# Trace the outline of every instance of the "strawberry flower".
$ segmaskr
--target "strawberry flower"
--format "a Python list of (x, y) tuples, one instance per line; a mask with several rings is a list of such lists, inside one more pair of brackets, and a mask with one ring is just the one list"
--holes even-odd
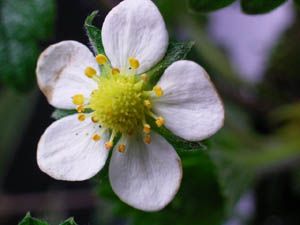
[(38, 84), (52, 106), (63, 109), (76, 109), (78, 113), (56, 121), (46, 129), (38, 144), (37, 159), (40, 169), (55, 179), (71, 181), (81, 181), (91, 178), (103, 168), (111, 150), (112, 154), (109, 166), (109, 178), (113, 189), (120, 199), (133, 207), (146, 211), (154, 211), (162, 209), (173, 199), (179, 188), (182, 176), (181, 161), (173, 147), (161, 136), (153, 131), (151, 125), (159, 127), (164, 126), (178, 136), (190, 141), (199, 141), (209, 137), (219, 130), (223, 124), (224, 110), (221, 102), (205, 70), (195, 62), (182, 60), (175, 62), (167, 69), (151, 91), (146, 88), (148, 78), (147, 71), (157, 64), (165, 55), (168, 44), (168, 34), (162, 17), (156, 6), (149, 0), (125, 0), (111, 10), (103, 23), (102, 38), (106, 55), (94, 55), (87, 47), (75, 41), (64, 41), (49, 47), (40, 56), (36, 69)]

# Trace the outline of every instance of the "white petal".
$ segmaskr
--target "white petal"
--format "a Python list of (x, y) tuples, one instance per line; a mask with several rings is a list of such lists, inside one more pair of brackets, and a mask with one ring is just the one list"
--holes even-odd
[(223, 126), (224, 116), (224, 110), (223, 105), (206, 71), (199, 65), (191, 61), (178, 61), (171, 65), (165, 72), (158, 83), (164, 91), (164, 95), (160, 98), (154, 99), (154, 112), (165, 118), (165, 126), (175, 134), (187, 140), (194, 141), (202, 140), (212, 135), (216, 132)]
[(134, 57), (140, 61), (140, 68), (138, 69), (138, 73), (142, 73), (148, 70), (161, 60), (165, 55), (168, 44), (168, 35), (164, 21), (158, 9), (151, 0), (125, 0), (115, 7), (111, 11), (107, 16), (104, 22), (102, 30), (102, 37), (105, 51), (113, 66), (122, 69), (128, 68), (128, 57)]
[(92, 140), (94, 134), (99, 131), (99, 127), (91, 122), (91, 120), (87, 118), (84, 122), (80, 122), (77, 118), (77, 115), (72, 115), (57, 121), (50, 125), (42, 136), (38, 144), (37, 159), (38, 164), (41, 170), (57, 180), (78, 181), (89, 179), (98, 173), (104, 165), (108, 155), (108, 151), (105, 149), (104, 144), (107, 140), (107, 136), (104, 136), (101, 141), (96, 142)]
[(134, 207), (146, 211), (156, 211), (163, 208), (173, 199), (179, 188), (182, 177), (182, 173), (181, 162), (177, 154), (171, 145), (167, 141), (157, 134), (153, 133), (152, 136), (152, 142), (148, 145), (144, 143), (141, 137), (129, 137), (127, 144), (127, 149), (125, 153), (120, 153), (115, 149), (114, 149), (109, 167), (109, 176), (112, 187), (121, 200)]
[(84, 75), (84, 71), (87, 66), (91, 66), (98, 71), (98, 66), (91, 51), (87, 47), (80, 43), (75, 41), (64, 41), (49, 47), (43, 52), (39, 58), (36, 71), (37, 75), (38, 85), (47, 98), (50, 104), (57, 108), (70, 109), (74, 108), (72, 101), (72, 97), (76, 94), (82, 94), (88, 97), (92, 91), (97, 87), (96, 83)]

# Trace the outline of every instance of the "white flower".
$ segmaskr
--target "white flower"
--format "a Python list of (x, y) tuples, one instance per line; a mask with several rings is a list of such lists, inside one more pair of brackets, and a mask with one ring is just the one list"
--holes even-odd
[[(37, 70), (37, 77), (39, 86), (47, 98), (50, 104), (57, 108), (68, 109), (77, 109), (78, 114), (68, 116), (53, 123), (42, 136), (38, 145), (37, 158), (38, 164), (42, 171), (58, 180), (79, 181), (89, 179), (99, 172), (104, 165), (109, 154), (109, 150), (115, 145), (112, 154), (109, 167), (109, 177), (113, 190), (123, 201), (136, 208), (147, 211), (155, 211), (163, 208), (172, 200), (179, 188), (182, 176), (181, 161), (173, 147), (161, 136), (152, 131), (148, 123), (151, 117), (156, 122), (156, 126), (164, 126), (175, 134), (187, 140), (194, 141), (202, 140), (214, 134), (223, 125), (224, 113), (222, 104), (205, 70), (194, 62), (188, 61), (178, 61), (171, 65), (165, 72), (153, 90), (145, 90), (146, 72), (164, 57), (168, 44), (168, 35), (163, 19), (155, 5), (149, 0), (125, 0), (117, 6), (109, 13), (104, 22), (102, 32), (102, 38), (107, 58), (103, 55), (94, 56), (86, 46), (74, 41), (64, 41), (51, 46), (43, 52), (38, 61)], [(122, 135), (117, 144), (113, 142), (117, 134)]]

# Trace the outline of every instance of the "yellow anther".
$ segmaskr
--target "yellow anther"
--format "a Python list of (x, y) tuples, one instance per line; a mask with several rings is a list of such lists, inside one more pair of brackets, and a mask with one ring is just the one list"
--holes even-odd
[(150, 144), (151, 142), (151, 136), (150, 135), (146, 135), (144, 139), (144, 141), (146, 144)]
[(91, 78), (97, 74), (97, 72), (94, 68), (90, 67), (87, 67), (84, 72), (87, 77), (90, 78)]
[(94, 134), (92, 138), (95, 142), (100, 141), (101, 140), (101, 136), (97, 134)]
[(84, 105), (79, 105), (76, 109), (78, 113), (83, 113), (85, 110)]
[(152, 107), (152, 104), (150, 100), (144, 100), (144, 106), (149, 109), (153, 108)]
[(75, 94), (72, 98), (73, 100), (73, 104), (78, 105), (83, 105), (84, 103), (84, 96), (80, 94), (76, 95)]
[(120, 74), (120, 70), (117, 68), (112, 68), (112, 74), (115, 75)]
[(120, 153), (124, 153), (126, 149), (126, 145), (125, 144), (121, 144), (118, 146), (118, 150)]
[(165, 123), (165, 121), (163, 117), (158, 117), (156, 120), (156, 125), (159, 127), (163, 126)]
[(129, 60), (130, 67), (133, 69), (138, 69), (140, 65), (139, 61), (136, 59), (132, 57), (130, 57)]
[(153, 89), (154, 93), (155, 91), (156, 96), (160, 97), (163, 96), (164, 93), (161, 87), (159, 86), (155, 86)]
[(86, 117), (84, 114), (78, 114), (78, 120), (82, 122), (83, 121), (87, 118)]
[(91, 117), (92, 122), (96, 123), (100, 121), (94, 116)]
[(141, 79), (145, 82), (147, 82), (149, 79), (147, 74), (145, 73), (141, 75)]
[(113, 142), (111, 141), (109, 141), (105, 143), (105, 147), (108, 151), (109, 150), (113, 147)]
[(96, 60), (98, 64), (102, 65), (106, 64), (108, 60), (106, 56), (102, 54), (98, 54), (96, 57)]
[(151, 126), (148, 124), (144, 124), (144, 126), (143, 131), (147, 134), (149, 134), (151, 131)]

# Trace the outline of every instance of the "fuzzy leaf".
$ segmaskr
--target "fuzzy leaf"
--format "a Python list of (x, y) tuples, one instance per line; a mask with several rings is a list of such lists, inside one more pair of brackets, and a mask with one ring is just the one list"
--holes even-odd
[(266, 13), (276, 8), (285, 2), (287, 1), (285, 0), (242, 0), (241, 2), (241, 6), (243, 11), (248, 14), (259, 14)]
[(205, 13), (217, 10), (227, 6), (233, 3), (236, 0), (219, 0), (215, 1), (209, 0), (190, 0), (188, 1), (189, 5), (190, 9), (191, 9), (196, 12), (200, 12)]
[(104, 48), (102, 42), (101, 30), (95, 26), (93, 24), (94, 19), (98, 13), (98, 11), (93, 11), (86, 19), (85, 21), (85, 25), (84, 25), (91, 44), (96, 55), (97, 54), (105, 54)]
[(74, 220), (74, 218), (70, 218), (68, 219), (59, 225), (77, 225), (77, 224)]
[(0, 3), (0, 66), (0, 81), (18, 90), (23, 91), (31, 89), (33, 86), (35, 79), (35, 71), (36, 61), (39, 53), (38, 46), (39, 41), (46, 39), (52, 32), (54, 16), (55, 2), (51, 0), (46, 1), (42, 0), (30, 0), (26, 1), (22, 0), (2, 0)]
[(171, 42), (169, 45), (167, 52), (165, 56), (160, 63), (159, 63), (153, 68), (149, 71), (148, 70), (147, 74), (149, 77), (148, 88), (151, 89), (158, 81), (163, 74), (165, 70), (168, 67), (173, 63), (179, 60), (181, 60), (185, 59), (188, 54), (191, 50), (194, 45), (194, 42)]
[(26, 215), (21, 222), (20, 221), (18, 225), (50, 225), (47, 222), (31, 217), (30, 213), (27, 213)]

